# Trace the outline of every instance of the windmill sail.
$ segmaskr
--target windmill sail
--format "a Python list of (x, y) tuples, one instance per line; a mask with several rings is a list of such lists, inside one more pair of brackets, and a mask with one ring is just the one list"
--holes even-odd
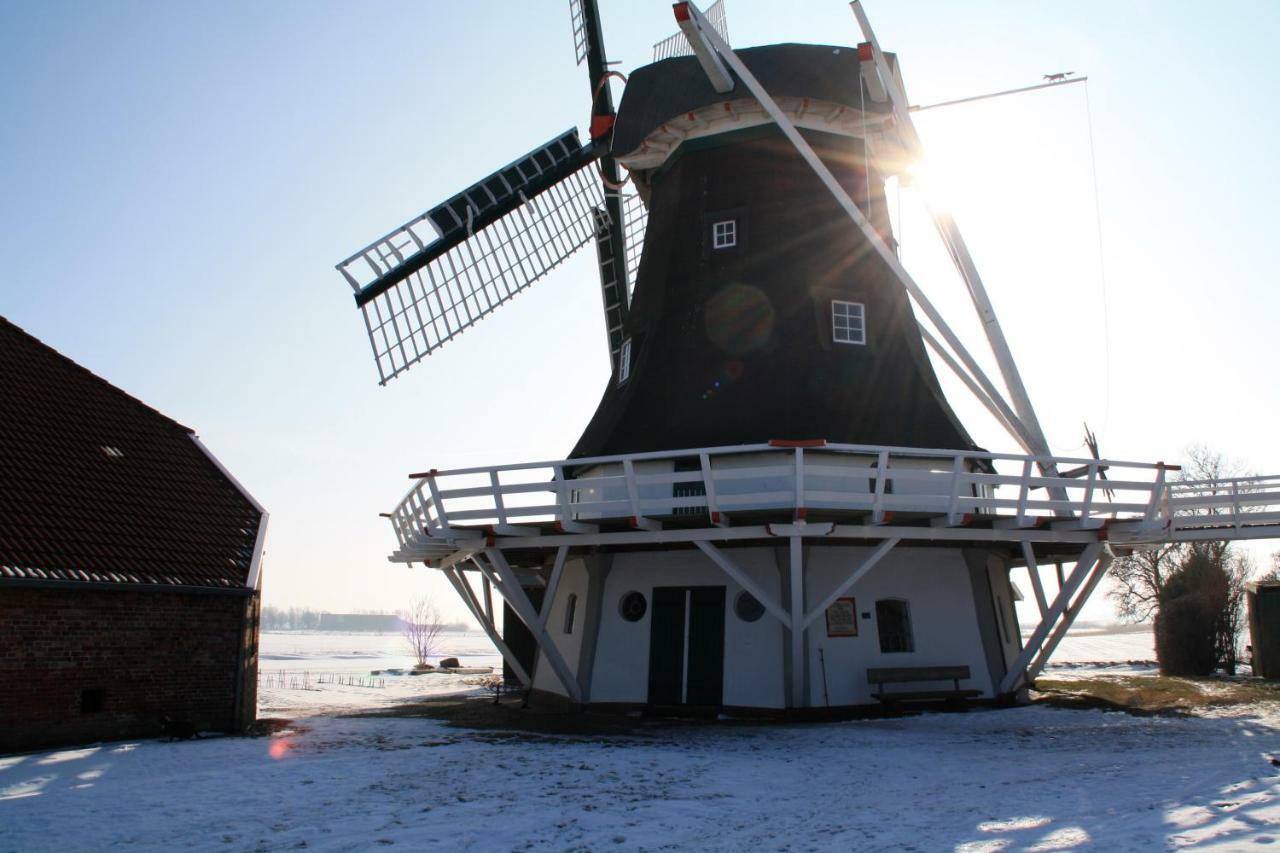
[[(643, 248), (647, 211), (638, 194), (621, 195), (619, 200), (623, 218), (623, 227), (619, 232), (611, 228), (609, 215), (603, 207), (593, 211), (596, 231), (595, 235), (608, 343), (612, 365), (619, 364), (626, 320), (626, 306), (634, 289), (639, 263)], [(615, 244), (616, 233), (622, 233), (625, 244), (621, 252)]]
[(628, 293), (634, 291), (646, 233), (648, 210), (637, 192), (623, 197), (622, 202), (626, 251)]
[(605, 147), (597, 142), (583, 147), (571, 129), (381, 238), (336, 266), (356, 292), (356, 303), (362, 309), (382, 384), (404, 371), (532, 284), (592, 239), (597, 230), (592, 212), (603, 204), (600, 182), (583, 168), (600, 157)]
[[(668, 58), (693, 55), (694, 51), (683, 31), (680, 31), (653, 45), (653, 62), (657, 62)], [(723, 0), (717, 0), (702, 13), (710, 24), (724, 41), (728, 42), (729, 38)]]
[(576, 61), (579, 66), (587, 59), (589, 48), (589, 38), (587, 28), (587, 19), (582, 0), (569, 0), (570, 10)]

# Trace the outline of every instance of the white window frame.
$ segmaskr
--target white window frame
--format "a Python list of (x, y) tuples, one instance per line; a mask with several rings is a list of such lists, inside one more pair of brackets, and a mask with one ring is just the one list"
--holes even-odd
[(718, 250), (736, 247), (737, 243), (736, 234), (736, 219), (715, 221), (712, 225), (712, 250)]
[(625, 383), (629, 378), (631, 366), (632, 342), (630, 338), (626, 338), (622, 343), (619, 354), (618, 385)]
[[(833, 342), (839, 344), (866, 345), (867, 340), (866, 331), (866, 312), (864, 303), (839, 300), (832, 300), (831, 305), (832, 330)], [(849, 320), (854, 316), (858, 317), (859, 322), (856, 328)], [(841, 309), (857, 309), (843, 313)]]

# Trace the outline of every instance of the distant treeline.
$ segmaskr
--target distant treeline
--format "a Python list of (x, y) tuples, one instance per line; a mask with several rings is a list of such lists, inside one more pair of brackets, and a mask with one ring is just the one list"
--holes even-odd
[[(398, 614), (373, 612), (333, 613), (296, 607), (284, 608), (264, 606), (261, 612), (261, 629), (265, 631), (305, 630), (384, 633), (399, 633), (403, 631), (405, 623)], [(442, 631), (465, 631), (471, 628), (465, 622), (443, 624)]]

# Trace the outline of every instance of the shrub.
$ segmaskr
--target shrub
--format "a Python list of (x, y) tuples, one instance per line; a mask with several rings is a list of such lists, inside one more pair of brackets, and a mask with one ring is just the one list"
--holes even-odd
[(1170, 577), (1161, 593), (1155, 624), (1156, 653), (1162, 675), (1181, 676), (1206, 676), (1213, 673), (1219, 658), (1219, 637), (1229, 596), (1230, 579), (1222, 564), (1209, 550), (1194, 547)]

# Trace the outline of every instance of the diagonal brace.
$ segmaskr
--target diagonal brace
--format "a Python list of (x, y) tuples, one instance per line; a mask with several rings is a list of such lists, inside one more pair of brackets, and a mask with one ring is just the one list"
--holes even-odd
[(1087, 546), (1078, 559), (1076, 567), (1066, 579), (1066, 583), (1059, 591), (1048, 613), (1043, 617), (1030, 638), (1010, 667), (1000, 685), (998, 693), (1009, 694), (1027, 679), (1027, 666), (1039, 653), (1050, 631), (1067, 608), (1070, 601), (1103, 553), (1104, 543), (1096, 542)]
[(538, 614), (501, 551), (496, 548), (487, 548), (485, 554), (489, 565), (485, 566), (486, 560), (477, 556), (476, 565), (487, 575), (496, 574), (501, 580), (501, 584), (495, 584), (503, 597), (533, 634), (536, 642), (572, 701), (580, 704), (582, 700), (581, 689), (572, 671), (547, 631)]
[(532, 687), (532, 679), (516, 656), (506, 644), (490, 618), (486, 618), (465, 579), (458, 576), (459, 569), (446, 569), (443, 573), (497, 649), (523, 686), (527, 689)]
[(885, 540), (841, 583), (804, 617), (803, 627), (807, 628), (835, 602), (860, 580), (885, 556), (901, 541), (898, 537)]
[(777, 619), (787, 628), (791, 628), (791, 617), (771, 595), (745, 572), (719, 550), (708, 542), (698, 540), (693, 543), (727, 575), (761, 603), (769, 613)]

